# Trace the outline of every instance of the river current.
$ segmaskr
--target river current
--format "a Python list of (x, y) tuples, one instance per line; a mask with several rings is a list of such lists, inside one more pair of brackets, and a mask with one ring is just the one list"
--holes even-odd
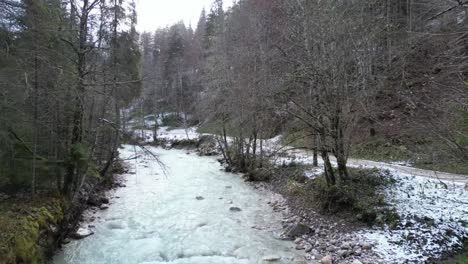
[(94, 234), (82, 240), (74, 240), (65, 246), (53, 259), (54, 264), (195, 264), (248, 264), (265, 263), (265, 256), (281, 257), (276, 263), (293, 263), (293, 259), (298, 257), (293, 242), (276, 239), (281, 231), (282, 214), (274, 212), (267, 203), (270, 198), (268, 193), (257, 190), (245, 183), (239, 175), (224, 172), (214, 157), (201, 157), (183, 150), (165, 150), (158, 148), (150, 148), (166, 166), (165, 171), (151, 156), (132, 146), (126, 145), (120, 152), (121, 157), (125, 159), (138, 155), (138, 159), (129, 159), (130, 172), (124, 176), (126, 187), (111, 192), (111, 203), (108, 209), (95, 212), (95, 221), (81, 224), (86, 228), (90, 227)]

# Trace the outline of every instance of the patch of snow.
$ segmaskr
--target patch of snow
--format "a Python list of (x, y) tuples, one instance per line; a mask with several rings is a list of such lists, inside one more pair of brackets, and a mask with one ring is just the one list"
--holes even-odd
[(198, 139), (200, 135), (197, 131), (197, 127), (190, 127), (186, 129), (181, 128), (183, 129), (177, 128), (179, 129), (173, 129), (169, 130), (169, 127), (159, 127), (157, 137), (161, 139), (172, 140), (179, 140), (190, 139), (190, 140), (194, 139)]
[(448, 251), (459, 248), (462, 244), (463, 239), (468, 237), (468, 191), (458, 184), (419, 177), (393, 171), (392, 175), (396, 178), (397, 182), (394, 187), (386, 191), (386, 200), (395, 207), (401, 218), (401, 224), (394, 230), (368, 230), (360, 234), (365, 238), (375, 242), (375, 250), (384, 259), (390, 263), (423, 263), (428, 261), (432, 258), (438, 258)]
[(413, 167), (413, 163), (412, 163), (409, 161), (397, 161), (395, 162), (390, 162), (390, 164), (395, 165), (410, 167)]
[(312, 169), (304, 171), (304, 175), (308, 178), (310, 179), (314, 179), (318, 176), (324, 173), (324, 168), (322, 167), (313, 167)]

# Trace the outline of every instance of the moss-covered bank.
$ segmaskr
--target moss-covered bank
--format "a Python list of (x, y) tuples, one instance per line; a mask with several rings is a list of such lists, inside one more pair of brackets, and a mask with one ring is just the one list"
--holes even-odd
[[(62, 243), (76, 228), (83, 212), (88, 206), (96, 206), (96, 201), (102, 202), (104, 195), (103, 193), (111, 188), (121, 186), (118, 184), (114, 183), (114, 177), (98, 178), (89, 177), (80, 190), (75, 196), (73, 201), (58, 194), (54, 195), (43, 195), (17, 194), (13, 197), (3, 198), (0, 202), (0, 264), (16, 264), (20, 263), (29, 264), (39, 264), (46, 263), (48, 259), (52, 256)], [(126, 172), (126, 170), (121, 163), (116, 163), (112, 171), (113, 174), (120, 174)]]
[(65, 213), (70, 207), (67, 201), (58, 196), (52, 197), (35, 197), (34, 200), (30, 197), (25, 196), (7, 199), (0, 203), (0, 264), (28, 263), (45, 263), (47, 259), (56, 247), (64, 225), (67, 225)]

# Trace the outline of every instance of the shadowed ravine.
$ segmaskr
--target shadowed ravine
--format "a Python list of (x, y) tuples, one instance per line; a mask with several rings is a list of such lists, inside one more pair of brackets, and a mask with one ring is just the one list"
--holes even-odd
[[(255, 190), (249, 186), (237, 175), (225, 173), (214, 158), (200, 157), (193, 153), (189, 155), (184, 151), (174, 150), (168, 151), (152, 148), (168, 169), (166, 176), (156, 162), (147, 157), (140, 156), (138, 160), (130, 160), (132, 174), (126, 175), (126, 187), (116, 190), (113, 198), (109, 209), (96, 213), (97, 220), (91, 223), (95, 234), (82, 240), (72, 241), (55, 257), (53, 263), (57, 264), (70, 263), (198, 263), (208, 264), (236, 263), (264, 263), (261, 258), (272, 255), (282, 258), (274, 263), (292, 263), (294, 258), (298, 257), (292, 242), (275, 239), (281, 231), (281, 215), (274, 212), (267, 203), (269, 199), (268, 194)], [(122, 158), (134, 156), (133, 147), (128, 146), (120, 150)], [(234, 207), (242, 210), (229, 210)]]

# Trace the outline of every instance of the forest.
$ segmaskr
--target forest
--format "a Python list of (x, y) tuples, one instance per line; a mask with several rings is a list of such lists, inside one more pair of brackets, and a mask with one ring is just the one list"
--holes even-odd
[[(411, 229), (407, 223), (416, 219), (423, 227), (457, 235), (457, 242), (449, 245), (445, 236), (441, 252), (435, 250), (416, 260), (394, 262), (381, 256), (383, 263), (438, 263), (466, 251), (468, 233), (466, 204), (468, 200), (468, 89), (468, 0), (237, 0), (229, 7), (221, 0), (214, 0), (211, 7), (202, 10), (197, 25), (188, 25), (182, 21), (151, 32), (137, 32), (137, 0), (0, 0), (0, 263), (45, 263), (69, 237), (77, 236), (76, 229), (84, 209), (110, 203), (103, 190), (124, 186), (114, 175), (129, 172), (128, 163), (147, 154), (158, 167), (165, 168), (164, 154), (154, 146), (174, 145), (175, 131), (181, 131), (182, 144), (201, 146), (206, 137), (226, 171), (242, 173), (249, 182), (267, 182), (274, 191), (286, 196), (293, 209), (298, 201), (333, 219), (357, 218), (362, 222), (404, 232)], [(378, 163), (388, 166), (410, 167), (417, 177), (435, 171), (434, 186), (442, 185), (446, 192), (437, 190), (439, 197), (454, 197), (440, 213), (444, 216), (461, 209), (461, 216), (451, 216), (450, 220), (430, 218), (422, 212), (408, 213), (392, 201), (379, 202), (384, 188), (391, 189), (394, 183), (369, 168)], [(320, 263), (377, 263), (370, 252), (368, 262), (349, 252), (344, 257), (338, 249), (330, 253), (318, 252)], [(431, 189), (418, 180), (410, 180), (423, 189), (424, 197), (417, 201), (423, 208)], [(130, 144), (144, 153), (127, 159), (122, 156)], [(315, 167), (321, 174), (305, 180), (303, 174)], [(306, 151), (299, 158), (287, 151)], [(426, 248), (428, 238), (416, 245)], [(307, 248), (307, 238), (297, 244)], [(213, 263), (193, 261), (188, 263)]]
[(203, 129), (218, 134), (223, 139), (228, 135), (235, 138), (234, 144), (228, 145), (225, 139), (220, 142), (227, 159), (246, 171), (262, 160), (262, 149), (257, 143), (286, 132), (290, 142), (310, 149), (325, 161), (333, 154), (337, 160), (336, 174), (329, 163), (325, 162), (325, 175), (329, 185), (348, 178), (346, 166), (349, 154), (391, 159), (407, 159), (419, 165), (462, 173), (467, 173), (467, 90), (464, 78), (466, 27), (465, 3), (457, 1), (323, 1), (240, 1), (226, 12), (222, 7), (222, 1), (216, 1), (209, 12), (203, 11), (195, 30), (182, 23), (141, 35), (142, 60), (143, 96), (137, 103), (145, 114), (161, 115), (166, 112), (176, 112), (181, 126), (186, 126), (188, 116)]

